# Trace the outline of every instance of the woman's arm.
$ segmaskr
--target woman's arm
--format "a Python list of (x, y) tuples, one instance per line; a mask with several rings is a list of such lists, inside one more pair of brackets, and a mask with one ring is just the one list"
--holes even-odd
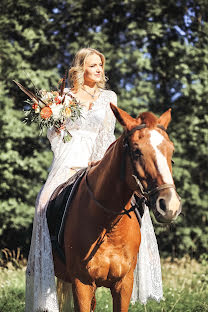
[(116, 120), (114, 115), (111, 109), (110, 104), (111, 103), (115, 105), (117, 105), (117, 97), (116, 93), (112, 91), (107, 91), (110, 92), (109, 102), (105, 109), (106, 109), (105, 116), (103, 122), (100, 126), (99, 132), (96, 139), (90, 161), (96, 161), (101, 159), (105, 153), (107, 149), (115, 140), (114, 129), (115, 131), (115, 124)]

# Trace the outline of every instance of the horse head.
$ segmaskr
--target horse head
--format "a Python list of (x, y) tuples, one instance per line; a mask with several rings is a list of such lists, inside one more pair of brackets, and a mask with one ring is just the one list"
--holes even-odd
[(139, 195), (152, 209), (157, 221), (163, 223), (169, 223), (177, 218), (181, 211), (181, 201), (179, 196), (176, 191), (172, 175), (172, 156), (174, 149), (174, 145), (170, 140), (166, 131), (166, 130), (171, 119), (171, 111), (170, 109), (163, 114), (158, 118), (153, 114), (149, 112), (142, 113), (136, 118), (131, 117), (128, 113), (111, 104), (111, 108), (117, 120), (124, 127), (124, 132), (121, 137), (123, 141), (123, 154), (121, 162), (123, 163), (121, 166), (123, 171), (122, 174), (126, 182), (131, 189), (139, 194)]

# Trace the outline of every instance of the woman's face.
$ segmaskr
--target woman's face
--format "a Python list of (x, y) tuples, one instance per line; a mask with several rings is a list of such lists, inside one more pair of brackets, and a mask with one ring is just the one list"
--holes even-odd
[(84, 73), (84, 81), (87, 82), (91, 83), (94, 82), (96, 83), (100, 81), (102, 77), (103, 73), (103, 64), (101, 59), (99, 55), (95, 54), (94, 54), (87, 56), (85, 60)]

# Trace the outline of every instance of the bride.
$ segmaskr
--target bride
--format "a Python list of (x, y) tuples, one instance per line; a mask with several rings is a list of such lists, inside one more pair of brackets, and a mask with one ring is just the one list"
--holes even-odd
[[(95, 49), (85, 48), (78, 51), (74, 59), (73, 65), (69, 71), (69, 81), (70, 89), (64, 89), (65, 94), (70, 94), (77, 99), (82, 107), (82, 116), (74, 122), (68, 120), (59, 130), (52, 128), (48, 131), (47, 135), (50, 142), (54, 157), (47, 180), (37, 196), (35, 213), (31, 243), (26, 274), (26, 312), (35, 312), (40, 311), (55, 312), (59, 311), (56, 289), (54, 271), (52, 251), (48, 227), (46, 217), (46, 211), (49, 200), (56, 187), (63, 183), (81, 168), (87, 167), (89, 163), (94, 162), (101, 159), (109, 146), (115, 139), (114, 133), (115, 123), (115, 118), (110, 108), (110, 103), (117, 105), (117, 95), (112, 91), (105, 89), (105, 75), (104, 71), (105, 59), (104, 55)], [(159, 254), (153, 228), (149, 215), (148, 208), (146, 207), (142, 221), (141, 236), (142, 236), (139, 254), (136, 268), (134, 274), (134, 284), (132, 296), (133, 303), (139, 299), (142, 303), (146, 303), (148, 298), (153, 298), (159, 301), (162, 297), (162, 285)], [(61, 130), (65, 128), (69, 131), (72, 137), (70, 141), (65, 143), (62, 141)]]
[(112, 91), (104, 89), (106, 80), (104, 71), (105, 59), (104, 55), (95, 49), (87, 48), (83, 48), (77, 52), (73, 63), (73, 67), (69, 70), (69, 78), (70, 88), (63, 91), (72, 95), (79, 101), (82, 108), (82, 116), (77, 120), (73, 122), (69, 121), (61, 128), (66, 127), (72, 136), (72, 139), (68, 142), (64, 143), (61, 136), (61, 130), (50, 129), (47, 134), (54, 156), (48, 177), (37, 197), (32, 237), (26, 273), (26, 312), (44, 311), (53, 312), (59, 311), (57, 301), (54, 272), (53, 262), (50, 238), (46, 218), (46, 210), (50, 197), (57, 186), (69, 179), (75, 172), (84, 167), (88, 167), (88, 163), (101, 159), (109, 145), (115, 140), (114, 132), (115, 124), (115, 118), (110, 108), (110, 103), (117, 104), (117, 95)]

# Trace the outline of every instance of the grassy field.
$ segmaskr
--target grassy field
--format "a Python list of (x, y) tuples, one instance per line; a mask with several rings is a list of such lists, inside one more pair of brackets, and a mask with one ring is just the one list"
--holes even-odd
[[(162, 261), (164, 300), (159, 303), (153, 301), (149, 301), (146, 306), (138, 304), (131, 305), (129, 309), (130, 312), (188, 312), (208, 312), (208, 271), (207, 256), (199, 263), (186, 257), (180, 260), (176, 260), (172, 262), (168, 259)], [(8, 263), (7, 268), (0, 268), (0, 312), (24, 312), (24, 299), (25, 277), (25, 268), (14, 269), (14, 266), (10, 263)], [(96, 293), (97, 301), (96, 312), (112, 312), (112, 302), (110, 294), (108, 290), (100, 288)]]

